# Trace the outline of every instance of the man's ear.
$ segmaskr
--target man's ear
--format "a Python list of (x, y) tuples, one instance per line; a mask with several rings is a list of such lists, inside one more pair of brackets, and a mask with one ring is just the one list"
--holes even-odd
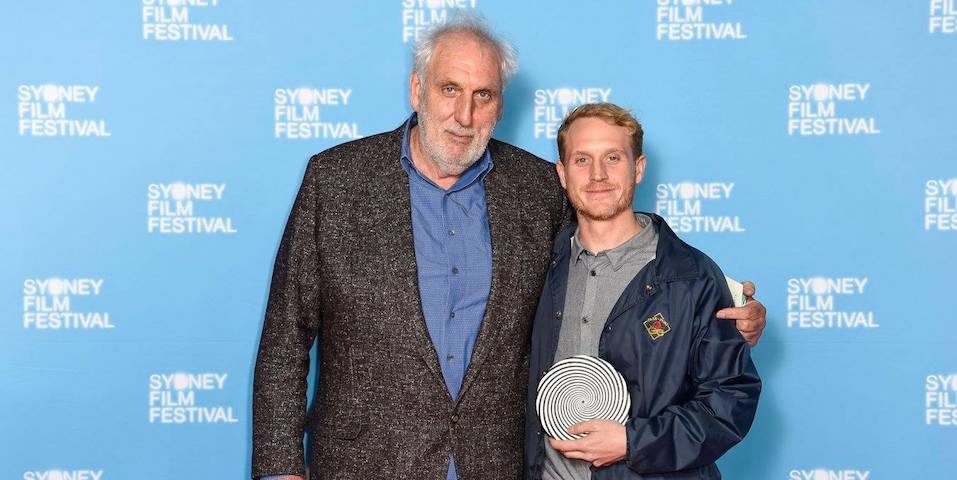
[(565, 172), (565, 168), (563, 163), (560, 159), (555, 163), (555, 167), (559, 177), (560, 182), (563, 188), (568, 188), (566, 187)]
[(635, 161), (635, 184), (639, 184), (643, 178), (645, 170), (646, 164), (646, 158), (644, 154), (641, 154)]
[(420, 102), (419, 93), (422, 87), (421, 81), (417, 73), (413, 71), (410, 75), (409, 82), (409, 97), (412, 110), (418, 112), (419, 104)]

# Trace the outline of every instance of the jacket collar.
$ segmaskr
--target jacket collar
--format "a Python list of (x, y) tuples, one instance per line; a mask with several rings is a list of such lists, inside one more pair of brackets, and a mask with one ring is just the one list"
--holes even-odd
[[(663, 218), (653, 213), (640, 212), (652, 218), (652, 224), (657, 230), (659, 237), (656, 249), (656, 256), (653, 261), (655, 276), (658, 283), (692, 278), (696, 278), (698, 269), (693, 253), (692, 248), (678, 237)], [(555, 241), (553, 249), (553, 266), (556, 262), (563, 263), (571, 256), (571, 240), (578, 227), (577, 221), (573, 221), (570, 225), (561, 231)]]

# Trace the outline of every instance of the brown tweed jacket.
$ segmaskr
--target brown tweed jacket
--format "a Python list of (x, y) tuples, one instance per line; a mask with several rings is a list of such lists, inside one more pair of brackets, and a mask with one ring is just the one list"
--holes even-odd
[[(572, 214), (551, 164), (513, 146), (493, 139), (489, 145), (495, 166), (484, 180), (492, 246), (493, 273), (487, 309), (458, 400), (449, 396), (423, 316), (417, 283), (408, 178), (399, 162), (402, 128), (331, 148), (311, 158), (285, 230), (276, 260), (254, 376), (252, 476), (303, 472), (303, 431), (311, 431), (310, 479), (445, 479), (450, 454), (454, 453), (459, 479), (521, 478), (525, 398), (531, 323), (550, 257), (553, 238)], [(306, 413), (306, 378), (309, 368), (309, 350), (318, 334), (320, 348), (319, 379), (311, 412)]]

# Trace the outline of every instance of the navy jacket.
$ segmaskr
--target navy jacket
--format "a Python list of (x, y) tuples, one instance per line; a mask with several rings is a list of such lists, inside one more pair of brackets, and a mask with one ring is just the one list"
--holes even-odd
[[(655, 259), (643, 268), (626, 288), (608, 318), (599, 343), (599, 356), (612, 364), (625, 378), (632, 401), (627, 429), (627, 454), (624, 460), (603, 468), (592, 468), (593, 479), (703, 479), (722, 478), (714, 462), (748, 433), (755, 414), (761, 383), (750, 356), (750, 348), (731, 322), (715, 318), (716, 311), (733, 303), (721, 269), (707, 256), (679, 239), (659, 215), (649, 214), (660, 234)], [(550, 268), (538, 307), (533, 328), (526, 420), (525, 465), (527, 479), (540, 480), (544, 461), (543, 432), (535, 407), (537, 384), (554, 360), (564, 307), (570, 256), (570, 240), (576, 228), (574, 224), (561, 231), (555, 240)], [(658, 313), (671, 329), (654, 341), (644, 323)]]

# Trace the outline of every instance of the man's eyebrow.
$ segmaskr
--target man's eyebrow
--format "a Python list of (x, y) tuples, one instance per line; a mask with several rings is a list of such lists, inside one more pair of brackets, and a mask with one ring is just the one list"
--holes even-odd
[[(615, 147), (617, 148), (612, 148), (605, 150), (602, 154), (603, 156), (612, 153), (620, 153), (624, 154), (625, 150)], [(573, 150), (570, 155), (575, 155), (592, 156), (588, 152), (580, 150)]]
[(460, 86), (457, 82), (450, 79), (440, 79), (435, 83), (440, 86), (445, 86), (449, 85), (457, 87), (461, 87)]

